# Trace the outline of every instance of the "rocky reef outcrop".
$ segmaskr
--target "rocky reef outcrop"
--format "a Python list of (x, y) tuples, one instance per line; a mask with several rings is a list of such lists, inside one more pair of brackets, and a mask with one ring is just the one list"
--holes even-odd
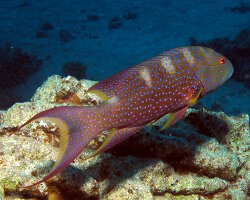
[(182, 120), (166, 130), (160, 130), (164, 117), (110, 150), (106, 152), (88, 160), (84, 160), (85, 156), (101, 144), (108, 135), (105, 131), (89, 144), (87, 149), (72, 163), (64, 170), (55, 177), (44, 183), (32, 188), (23, 188), (24, 186), (35, 182), (45, 175), (53, 166), (58, 151), (59, 141), (59, 133), (55, 124), (43, 121), (33, 123), (20, 130), (16, 128), (35, 114), (43, 110), (62, 105), (97, 105), (102, 101), (96, 97), (85, 92), (94, 82), (86, 80), (79, 81), (72, 77), (62, 78), (58, 76), (52, 76), (37, 90), (30, 102), (22, 103), (17, 103), (7, 110), (0, 112), (0, 198), (17, 199), (35, 198), (40, 199), (121, 199), (240, 199), (247, 199), (250, 192), (250, 150), (249, 117), (246, 113), (239, 116), (228, 116), (222, 112), (213, 112), (202, 109), (189, 109)]

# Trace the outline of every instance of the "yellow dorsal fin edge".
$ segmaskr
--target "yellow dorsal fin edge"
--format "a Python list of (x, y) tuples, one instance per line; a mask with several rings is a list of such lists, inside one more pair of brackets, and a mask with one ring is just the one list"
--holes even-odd
[(108, 95), (98, 90), (91, 90), (86, 92), (88, 93), (86, 94), (92, 94), (98, 96), (101, 100), (106, 101), (109, 99)]

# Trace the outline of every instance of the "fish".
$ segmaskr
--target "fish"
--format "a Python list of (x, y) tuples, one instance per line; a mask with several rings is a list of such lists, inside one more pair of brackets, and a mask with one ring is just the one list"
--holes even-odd
[(162, 128), (162, 130), (174, 124), (184, 115), (188, 108), (194, 105), (200, 99), (220, 86), (232, 76), (234, 69), (232, 63), (223, 55), (209, 48), (200, 46), (188, 46), (186, 47), (180, 47), (169, 50), (161, 54), (115, 74), (97, 83), (88, 89), (86, 93), (94, 94), (102, 99), (102, 103), (95, 106), (65, 106), (57, 107), (43, 111), (37, 114), (19, 127), (21, 128), (32, 122), (40, 120), (47, 120), (53, 122), (58, 126), (60, 133), (60, 141), (59, 152), (57, 156), (55, 164), (45, 177), (37, 182), (25, 187), (32, 187), (50, 179), (69, 165), (86, 147), (96, 136), (104, 131), (108, 131), (108, 135), (106, 139), (87, 159), (104, 152), (127, 139), (147, 125), (151, 124), (167, 114), (168, 118)]

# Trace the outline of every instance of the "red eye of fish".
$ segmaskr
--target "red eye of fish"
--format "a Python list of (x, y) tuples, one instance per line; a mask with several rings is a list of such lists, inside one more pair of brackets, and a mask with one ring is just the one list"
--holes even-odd
[(225, 58), (221, 57), (223, 58), (220, 58), (220, 62), (221, 64), (225, 64), (226, 61)]

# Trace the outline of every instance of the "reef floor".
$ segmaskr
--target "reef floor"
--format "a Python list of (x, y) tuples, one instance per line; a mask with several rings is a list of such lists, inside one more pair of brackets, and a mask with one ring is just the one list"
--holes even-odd
[(208, 111), (203, 108), (199, 109), (189, 109), (182, 120), (166, 130), (161, 131), (160, 127), (164, 121), (164, 117), (157, 122), (145, 128), (124, 142), (118, 145), (107, 152), (85, 161), (84, 157), (103, 142), (107, 135), (105, 131), (89, 144), (87, 149), (72, 163), (64, 170), (52, 179), (35, 187), (27, 189), (23, 187), (39, 180), (51, 169), (55, 160), (59, 147), (58, 129), (55, 124), (43, 121), (32, 123), (21, 130), (17, 130), (19, 126), (35, 114), (43, 110), (62, 105), (96, 105), (102, 101), (93, 95), (86, 94), (86, 90), (96, 82), (86, 80), (79, 81), (72, 77), (62, 78), (58, 76), (52, 76), (39, 88), (29, 102), (15, 104), (7, 110), (0, 112), (0, 199), (142, 199), (205, 199), (248, 199), (250, 192), (250, 150), (249, 117), (246, 113), (239, 116), (228, 116), (224, 113)]

